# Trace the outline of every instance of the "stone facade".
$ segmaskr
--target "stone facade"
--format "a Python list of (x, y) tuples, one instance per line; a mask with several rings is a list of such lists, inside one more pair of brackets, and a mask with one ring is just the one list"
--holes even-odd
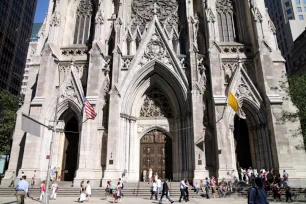
[[(282, 82), (286, 81), (284, 61), (276, 44), (275, 30), (264, 6), (264, 0), (251, 1), (225, 0), (190, 1), (170, 0), (165, 1), (143, 0), (112, 1), (108, 0), (58, 0), (50, 2), (49, 11), (41, 31), (28, 82), (28, 86), (23, 107), (19, 110), (9, 167), (5, 178), (7, 179), (14, 170), (23, 171), (30, 176), (34, 170), (38, 170), (38, 178), (44, 179), (46, 175), (50, 141), (52, 132), (46, 129), (42, 130), (42, 136), (38, 138), (21, 131), (21, 112), (25, 113), (49, 125), (53, 125), (57, 95), (59, 104), (57, 114), (59, 121), (53, 155), (52, 165), (63, 168), (62, 175), (71, 173), (65, 168), (76, 169), (72, 175), (75, 183), (89, 178), (95, 187), (109, 179), (116, 180), (121, 177), (128, 182), (138, 182), (142, 175), (140, 142), (143, 136), (157, 129), (172, 140), (172, 163), (167, 165), (172, 167), (172, 179), (178, 181), (184, 177), (194, 181), (213, 175), (222, 178), (230, 179), (237, 174), (238, 159), (236, 148), (240, 142), (237, 136), (237, 119), (234, 112), (227, 104), (227, 95), (229, 91), (235, 94), (246, 116), (247, 131), (245, 136), (249, 141), (243, 151), (248, 150), (251, 157), (248, 161), (253, 168), (273, 168), (289, 172), (292, 184), (298, 186), (306, 186), (306, 153), (297, 147), (301, 143), (302, 136), (293, 137), (293, 131), (298, 128), (299, 122), (293, 123), (281, 121), (282, 110), (294, 110), (292, 103), (281, 86)], [(85, 94), (97, 113), (95, 120), (87, 120), (83, 111), (82, 98)], [(75, 166), (66, 164), (76, 161)]]

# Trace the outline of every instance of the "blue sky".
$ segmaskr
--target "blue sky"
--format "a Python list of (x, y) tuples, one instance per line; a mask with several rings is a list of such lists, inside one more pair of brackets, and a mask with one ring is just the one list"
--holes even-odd
[(36, 8), (36, 12), (34, 20), (34, 23), (42, 23), (44, 20), (46, 12), (47, 13), (49, 2), (49, 0), (38, 0), (37, 6)]

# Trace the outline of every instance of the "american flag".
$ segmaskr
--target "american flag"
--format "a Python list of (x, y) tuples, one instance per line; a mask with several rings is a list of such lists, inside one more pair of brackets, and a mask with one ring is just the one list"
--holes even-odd
[(84, 98), (84, 104), (86, 115), (89, 120), (91, 119), (91, 120), (95, 119), (95, 118), (97, 114), (96, 114), (94, 109), (93, 107), (86, 98), (85, 96)]

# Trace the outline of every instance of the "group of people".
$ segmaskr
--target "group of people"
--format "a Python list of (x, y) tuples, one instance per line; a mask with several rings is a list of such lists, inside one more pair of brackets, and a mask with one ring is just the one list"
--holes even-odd
[(240, 180), (245, 182), (247, 184), (252, 184), (253, 186), (257, 184), (255, 182), (258, 177), (262, 182), (264, 188), (266, 192), (270, 192), (269, 191), (273, 193), (274, 200), (278, 199), (280, 202), (281, 198), (281, 189), (283, 188), (285, 191), (286, 202), (291, 201), (292, 199), (292, 195), (288, 179), (289, 178), (289, 174), (284, 169), (281, 177), (280, 173), (272, 168), (271, 169), (267, 171), (263, 168), (259, 172), (255, 169), (252, 169), (250, 166), (248, 170), (244, 169), (241, 168), (240, 173)]
[(91, 193), (91, 187), (89, 179), (86, 183), (86, 185), (84, 181), (81, 181), (80, 186), (80, 196), (78, 200), (78, 202), (84, 203), (83, 202), (83, 201), (88, 200), (88, 202), (90, 201)]
[(169, 187), (167, 181), (168, 180), (164, 180), (164, 182), (162, 186), (161, 185), (161, 180), (159, 179), (155, 180), (155, 178), (152, 182), (151, 196), (150, 199), (152, 199), (154, 195), (155, 197), (155, 199), (158, 200), (159, 193), (161, 192), (161, 196), (159, 202), (161, 204), (164, 197), (166, 197), (171, 203), (175, 202), (170, 198)]
[(122, 190), (124, 186), (122, 181), (120, 177), (116, 185), (116, 187), (113, 183), (112, 180), (107, 181), (107, 185), (105, 189), (105, 195), (107, 200), (112, 200), (114, 202), (119, 201), (117, 202), (121, 202), (121, 197), (122, 199), (123, 195), (121, 191)]
[[(58, 190), (58, 185), (56, 180), (54, 180), (52, 184), (50, 186), (51, 194), (50, 199), (56, 200), (56, 198)], [(46, 182), (45, 180), (41, 183), (40, 190), (40, 196), (39, 201), (43, 201), (41, 200), (45, 197), (43, 196), (46, 196), (46, 191), (47, 185), (46, 187)]]

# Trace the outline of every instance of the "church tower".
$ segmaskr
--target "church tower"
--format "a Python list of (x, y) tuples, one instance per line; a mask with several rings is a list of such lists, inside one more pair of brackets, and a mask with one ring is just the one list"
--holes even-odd
[[(295, 186), (305, 185), (306, 171), (304, 163), (306, 159), (305, 151), (299, 148), (302, 139), (300, 135), (293, 137), (300, 124), (281, 120), (283, 111), (295, 111), (294, 107), (282, 85), (286, 85), (285, 62), (277, 46), (275, 28), (267, 13), (263, 0), (88, 0), (52, 0), (47, 15), (39, 35), (39, 41), (31, 70), (25, 101), (18, 115), (7, 179), (13, 171), (23, 171), (28, 175), (37, 170), (42, 181), (46, 176), (50, 140), (52, 132), (47, 129), (41, 130), (42, 136), (38, 138), (21, 130), (21, 113), (25, 113), (49, 125), (54, 125), (54, 116), (58, 117), (56, 140), (54, 144), (52, 167), (59, 167), (63, 180), (77, 183), (83, 180), (91, 180), (92, 186), (98, 186), (108, 180), (115, 180), (121, 177), (127, 182), (145, 181), (149, 173), (178, 182), (183, 178), (196, 181), (212, 175), (220, 179), (231, 179), (237, 175), (240, 168), (248, 168), (286, 170), (290, 175), (290, 183)], [(235, 95), (246, 119), (240, 119), (227, 103), (227, 98), (229, 91)], [(83, 95), (93, 106), (98, 116), (93, 120), (87, 120), (83, 107)], [(57, 113), (55, 108), (58, 101)]]

